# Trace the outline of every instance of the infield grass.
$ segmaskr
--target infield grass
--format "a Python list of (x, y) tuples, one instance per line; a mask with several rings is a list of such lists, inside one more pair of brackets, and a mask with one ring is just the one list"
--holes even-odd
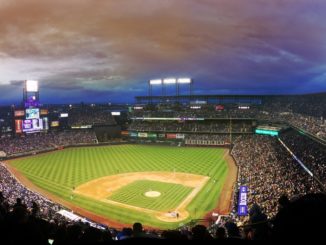
[[(228, 172), (227, 164), (223, 158), (225, 149), (214, 148), (180, 147), (155, 146), (141, 145), (116, 145), (114, 146), (104, 146), (72, 148), (57, 151), (50, 153), (37, 155), (14, 160), (11, 161), (12, 166), (16, 168), (36, 185), (55, 195), (83, 208), (108, 218), (122, 223), (131, 224), (137, 221), (147, 225), (164, 229), (177, 228), (180, 222), (170, 223), (161, 221), (150, 215), (125, 208), (112, 205), (83, 196), (75, 195), (72, 200), (71, 197), (73, 188), (92, 180), (106, 176), (132, 172), (157, 171), (171, 171), (189, 173), (203, 175), (211, 178), (186, 208), (190, 215), (187, 220), (181, 221), (184, 223), (193, 219), (202, 217), (206, 213), (214, 208), (216, 205)], [(166, 199), (162, 199), (163, 204)]]
[[(139, 180), (141, 181), (136, 181), (126, 186), (121, 188), (107, 199), (130, 205), (158, 211), (167, 211), (172, 210), (178, 206), (186, 197), (193, 189), (193, 188), (177, 184), (155, 181), (143, 180)], [(144, 194), (149, 191), (157, 191), (162, 194), (158, 197), (148, 197)]]

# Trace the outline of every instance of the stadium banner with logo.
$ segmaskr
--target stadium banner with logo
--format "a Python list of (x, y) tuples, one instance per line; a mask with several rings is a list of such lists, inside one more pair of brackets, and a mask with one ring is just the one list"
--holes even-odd
[(136, 132), (129, 132), (129, 136), (132, 137), (138, 137), (138, 133)]
[(139, 138), (147, 138), (148, 137), (148, 133), (139, 132), (138, 135)]
[(238, 210), (238, 216), (247, 216), (248, 214), (247, 197), (248, 190), (248, 186), (240, 186), (239, 193)]
[(127, 131), (121, 131), (121, 135), (128, 136), (129, 134), (129, 132)]
[(41, 109), (40, 111), (40, 115), (48, 115), (49, 114), (48, 109)]
[(157, 134), (155, 133), (148, 133), (147, 136), (149, 138), (157, 138)]
[(224, 110), (224, 106), (222, 105), (216, 105), (215, 108), (216, 111), (219, 111)]
[(22, 120), (15, 120), (15, 132), (18, 133), (22, 133), (23, 124), (22, 126), (23, 123)]
[(164, 134), (160, 133), (162, 134), (158, 134), (158, 137), (161, 138), (165, 138), (165, 134), (163, 133)]
[(50, 125), (52, 127), (58, 127), (59, 125), (59, 121), (52, 121)]
[(92, 128), (92, 125), (83, 125), (79, 126), (71, 126), (71, 129), (88, 129)]
[(166, 138), (169, 139), (176, 139), (176, 134), (166, 134)]
[(176, 134), (176, 139), (184, 139), (185, 137), (185, 135), (183, 134)]
[(14, 111), (14, 116), (17, 117), (23, 117), (25, 115), (25, 111), (23, 110), (18, 110)]

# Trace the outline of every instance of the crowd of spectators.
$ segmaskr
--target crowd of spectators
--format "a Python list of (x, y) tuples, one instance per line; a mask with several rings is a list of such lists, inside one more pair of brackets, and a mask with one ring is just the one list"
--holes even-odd
[(326, 146), (313, 140), (305, 135), (294, 130), (290, 130), (281, 134), (280, 137), (281, 139), (290, 149), (313, 173), (322, 183), (326, 187)]
[[(161, 117), (184, 118), (194, 118), (219, 119), (223, 118), (226, 119), (230, 118), (237, 119), (251, 119), (267, 121), (274, 122), (284, 122), (306, 131), (322, 139), (326, 139), (326, 117), (321, 116), (319, 117), (302, 114), (297, 113), (290, 110), (282, 109), (274, 109), (274, 106), (260, 106), (250, 107), (250, 109), (245, 110), (241, 110), (237, 108), (229, 107), (222, 111), (218, 111), (212, 110), (213, 106), (211, 105), (209, 110), (205, 109), (198, 111), (194, 111), (190, 109), (181, 111), (173, 111), (167, 112), (157, 111), (143, 112), (143, 117)], [(194, 130), (192, 127), (188, 128), (184, 128), (180, 126), (172, 126), (171, 125), (172, 129), (176, 129), (180, 131), (185, 130), (189, 131)], [(131, 126), (133, 129), (133, 124), (137, 123), (136, 130), (139, 126), (139, 122), (135, 122), (135, 120)], [(159, 130), (163, 130), (164, 126), (160, 128), (153, 128)], [(247, 127), (243, 127), (242, 130), (246, 130)], [(224, 130), (222, 129), (218, 129), (219, 131)], [(166, 129), (171, 130), (170, 127)]]
[[(249, 215), (244, 218), (239, 218), (236, 214), (237, 200), (238, 196), (235, 192), (234, 209), (230, 216), (208, 227), (202, 225), (186, 226), (176, 230), (154, 231), (145, 231), (140, 223), (135, 223), (133, 227), (127, 227), (121, 230), (109, 228), (102, 230), (96, 229), (80, 222), (70, 222), (57, 213), (63, 207), (50, 201), (38, 194), (27, 189), (16, 180), (1, 162), (0, 167), (0, 230), (5, 231), (1, 241), (12, 243), (21, 243), (48, 244), (49, 239), (53, 240), (55, 244), (70, 242), (76, 244), (91, 242), (109, 242), (113, 240), (134, 239), (138, 238), (145, 239), (182, 239), (187, 240), (206, 239), (210, 240), (219, 239), (235, 240), (248, 239), (273, 239), (284, 238), (292, 232), (292, 227), (284, 227), (289, 214), (283, 214), (287, 208), (297, 208), (298, 202), (302, 205), (307, 205), (311, 202), (318, 202), (311, 204), (316, 210), (311, 210), (307, 207), (299, 212), (306, 214), (308, 209), (309, 214), (319, 211), (319, 204), (325, 205), (326, 199), (324, 195), (308, 196), (321, 190), (318, 185), (291, 156), (275, 137), (247, 134), (249, 135), (238, 135), (233, 141), (232, 155), (235, 160), (239, 170), (236, 191), (241, 184), (249, 187), (248, 199)], [(303, 136), (293, 131), (288, 131), (281, 134), (281, 138), (288, 146), (304, 162), (310, 162), (308, 166), (316, 170), (320, 178), (325, 172), (319, 165), (325, 161), (325, 149), (309, 141), (298, 138)], [(229, 140), (230, 134), (188, 134), (185, 139), (202, 140)], [(297, 221), (300, 224), (312, 218), (308, 215)], [(313, 224), (309, 224), (308, 230), (312, 227), (318, 230)], [(325, 212), (320, 214), (320, 218), (325, 216)], [(39, 140), (36, 136), (30, 140)], [(318, 161), (312, 163), (313, 158)], [(53, 137), (58, 137), (56, 132)], [(300, 226), (296, 231), (301, 230)], [(302, 147), (297, 147), (298, 143)]]
[[(245, 105), (237, 104), (223, 104), (223, 109), (219, 110), (216, 110), (216, 105), (210, 104), (200, 105), (200, 109), (192, 109), (190, 105), (182, 106), (164, 105), (166, 106), (159, 105), (155, 107), (149, 107), (142, 110), (136, 110), (132, 112), (131, 117), (159, 117), (182, 118), (200, 118), (211, 119), (215, 118), (220, 119), (222, 118), (227, 119), (232, 118), (243, 119), (245, 118), (275, 122), (284, 122), (304, 130), (322, 139), (326, 139), (326, 109), (324, 105), (326, 104), (326, 93), (320, 94), (296, 96), (272, 96), (263, 98), (262, 104), (249, 104)], [(183, 129), (179, 127), (178, 130)]]
[(31, 191), (26, 188), (15, 179), (8, 170), (4, 164), (0, 162), (0, 191), (2, 195), (6, 200), (6, 202), (9, 206), (13, 206), (16, 202), (18, 197), (26, 205), (28, 209), (32, 210), (33, 205), (37, 204), (39, 209), (37, 211), (39, 216), (45, 218), (49, 220), (56, 220), (57, 223), (64, 220), (61, 215), (56, 214), (62, 207), (59, 205), (55, 204), (36, 193)]
[(252, 133), (252, 121), (249, 120), (245, 121), (232, 120), (232, 123), (228, 120), (206, 121), (153, 121), (139, 120), (135, 120), (129, 125), (128, 130), (133, 131), (143, 131), (166, 132), (182, 132), (187, 133), (185, 132), (198, 133), (230, 133), (231, 129), (233, 133)]
[(78, 108), (73, 108), (69, 110), (68, 115), (69, 113), (68, 120), (68, 125), (71, 126), (96, 125), (116, 125), (116, 122), (114, 118), (109, 110), (104, 110), (101, 108), (97, 109), (97, 107), (76, 107)]
[(230, 134), (186, 134), (185, 137), (185, 144), (188, 145), (229, 145), (231, 141), (234, 141), (237, 136), (234, 135), (230, 137)]
[(17, 154), (22, 153), (52, 149), (59, 148), (57, 147), (63, 146), (85, 144), (92, 144), (98, 142), (94, 131), (88, 130), (72, 130), (70, 131), (51, 131), (44, 133), (37, 133), (26, 135), (19, 136), (15, 137), (9, 136), (0, 138), (0, 150), (5, 152), (8, 156)]
[(274, 216), (278, 210), (277, 207), (277, 198), (284, 195), (290, 198), (306, 194), (320, 191), (318, 183), (314, 181), (292, 157), (280, 143), (276, 137), (257, 135), (242, 135), (236, 139), (231, 153), (237, 163), (238, 169), (238, 184), (248, 186), (250, 192), (248, 198), (250, 208), (258, 204), (264, 213), (270, 218)]
[[(109, 229), (104, 230), (91, 227), (89, 222), (71, 221), (57, 212), (65, 208), (60, 205), (55, 203), (45, 198), (39, 194), (28, 189), (15, 179), (4, 164), (0, 162), (0, 240), (1, 244), (52, 244), (48, 242), (55, 239), (55, 244), (64, 244), (77, 241), (77, 237), (85, 242), (90, 242), (92, 237), (101, 237), (102, 241), (108, 240), (111, 238)], [(101, 240), (92, 240), (96, 242)]]
[(292, 125), (307, 132), (320, 138), (326, 140), (326, 119), (323, 119), (323, 117), (319, 117), (305, 116), (301, 114), (293, 113), (279, 113), (279, 117), (288, 122)]

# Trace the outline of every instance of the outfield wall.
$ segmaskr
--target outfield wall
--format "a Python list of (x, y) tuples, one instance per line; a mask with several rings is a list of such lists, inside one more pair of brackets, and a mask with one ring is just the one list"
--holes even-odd
[(4, 160), (8, 160), (22, 157), (34, 155), (42, 153), (45, 153), (63, 149), (77, 147), (82, 147), (93, 146), (91, 147), (110, 145), (114, 145), (129, 144), (129, 142), (125, 141), (119, 141), (115, 142), (109, 142), (94, 144), (81, 144), (67, 145), (54, 147), (41, 150), (27, 152), (21, 153), (16, 154), (7, 156), (1, 159)]

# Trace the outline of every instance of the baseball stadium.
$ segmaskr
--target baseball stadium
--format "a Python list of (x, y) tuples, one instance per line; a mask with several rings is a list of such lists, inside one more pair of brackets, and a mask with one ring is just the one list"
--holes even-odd
[[(38, 81), (26, 80), (24, 84), (23, 107), (10, 108), (7, 119), (14, 129), (14, 135), (4, 134), (1, 139), (1, 191), (15, 205), (31, 205), (31, 212), (36, 212), (38, 216), (59, 223), (83, 222), (100, 230), (111, 229), (112, 233), (139, 224), (148, 231), (163, 232), (169, 230), (187, 230), (203, 226), (214, 232), (222, 225), (236, 224), (240, 227), (245, 227), (253, 216), (257, 215), (267, 224), (278, 214), (279, 206), (306, 194), (324, 192), (324, 172), (322, 163), (325, 159), (325, 135), (322, 129), (315, 131), (319, 120), (311, 121), (311, 128), (305, 128), (294, 119), (300, 114), (274, 110), (273, 103), (284, 103), (283, 109), (290, 98), (281, 96), (263, 96), (195, 95), (191, 93), (194, 80), (188, 79), (189, 83), (175, 85), (190, 87), (188, 95), (152, 95), (153, 86), (157, 86), (155, 81), (148, 81), (149, 92), (147, 96), (136, 97), (133, 106), (109, 105), (78, 105), (42, 106), (39, 102), (40, 91), (30, 91), (31, 86), (38, 86)], [(318, 96), (317, 108), (326, 97), (324, 93), (300, 96), (291, 96), (291, 100), (311, 101)]]
[(39, 244), (44, 245), (77, 244), (110, 244), (122, 241), (140, 242), (205, 240), (213, 243), (259, 241), (282, 243), (325, 239), (325, 225), (319, 223), (326, 220), (326, 102), (325, 44), (326, 2), (321, 0), (310, 1), (302, 0), (249, 1), (245, 4), (239, 0), (204, 0), (154, 1), (150, 0), (116, 1), (39, 0), (15, 1), (0, 0), (0, 244)]
[[(108, 220), (107, 225), (110, 220), (124, 224), (131, 224), (136, 220), (140, 221), (145, 225), (160, 228), (175, 228), (193, 219), (203, 218), (208, 213), (217, 208), (224, 214), (229, 212), (232, 189), (236, 176), (236, 169), (226, 149), (207, 148), (156, 146), (132, 145), (124, 145), (71, 148), (13, 160), (8, 163), (9, 169), (20, 176), (26, 185), (54, 198), (61, 202), (84, 209), (88, 212), (94, 213), (94, 217), (99, 216)], [(219, 203), (221, 191), (225, 192), (223, 202)]]

